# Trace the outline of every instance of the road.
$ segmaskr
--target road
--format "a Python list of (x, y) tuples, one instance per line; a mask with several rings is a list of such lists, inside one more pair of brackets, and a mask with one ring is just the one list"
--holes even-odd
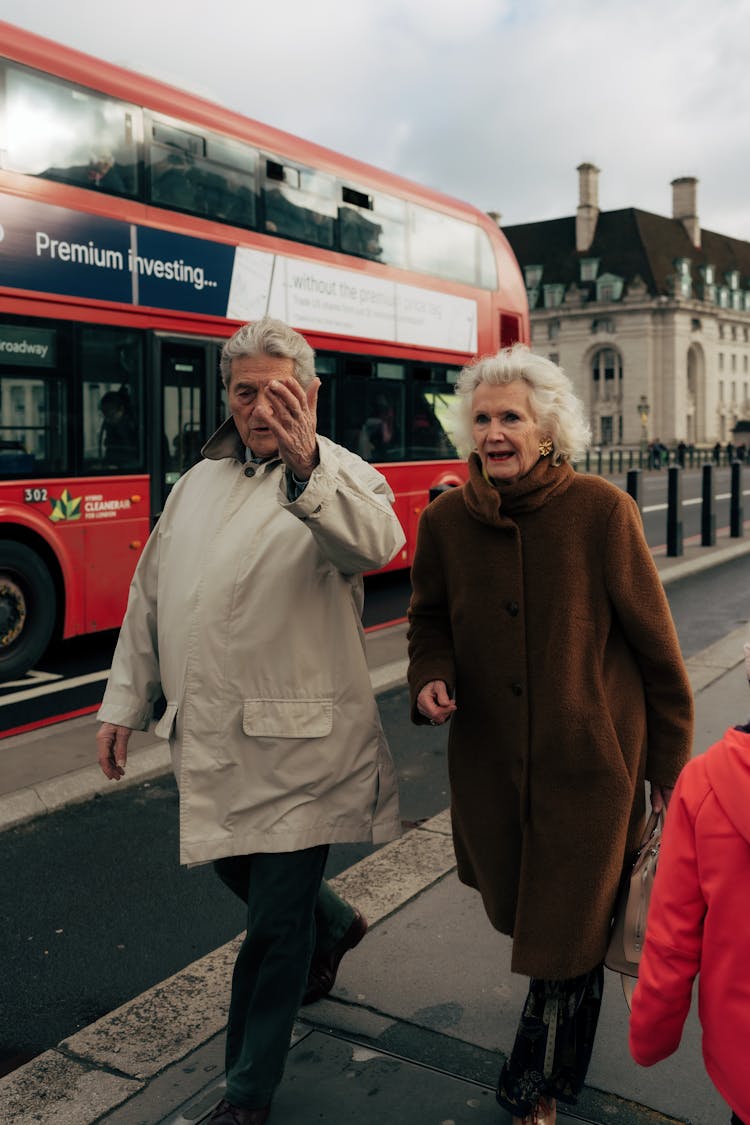
[[(180, 869), (177, 862), (177, 796), (172, 780), (165, 778), (60, 811), (0, 835), (0, 867), (4, 874), (6, 924), (0, 930), (0, 962), (3, 966), (3, 1009), (0, 1071), (20, 1064), (226, 941), (243, 929), (243, 910), (206, 867)], [(407, 826), (447, 807), (446, 729), (415, 728), (409, 723), (406, 691), (398, 689), (380, 698), (380, 710), (399, 774), (404, 822)], [(670, 586), (668, 592), (685, 656), (691, 656), (747, 620), (750, 556)], [(336, 846), (332, 849), (327, 874), (342, 870), (371, 850), (368, 846)]]

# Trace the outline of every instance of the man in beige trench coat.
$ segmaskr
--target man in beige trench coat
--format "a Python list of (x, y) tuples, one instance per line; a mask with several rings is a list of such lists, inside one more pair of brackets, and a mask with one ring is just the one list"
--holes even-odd
[(169, 741), (180, 794), (180, 859), (187, 865), (213, 861), (221, 878), (248, 902), (248, 928), (234, 970), (227, 1036), (227, 1091), (211, 1119), (212, 1125), (263, 1125), (283, 1069), (293, 1022), (305, 991), (311, 957), (324, 976), (318, 995), (330, 987), (340, 956), (361, 937), (367, 924), (324, 885), (318, 897), (329, 844), (346, 841), (386, 842), (400, 833), (395, 774), (372, 693), (361, 625), (362, 572), (384, 566), (405, 543), (385, 478), (359, 457), (316, 433), (317, 380), (312, 349), (301, 336), (277, 320), (268, 318), (240, 329), (223, 347), (221, 364), (231, 415), (202, 449), (204, 458), (175, 485), (137, 568), (100, 715), (99, 764), (110, 779), (124, 774), (130, 729), (147, 729), (155, 700), (163, 693), (167, 707), (154, 732)]

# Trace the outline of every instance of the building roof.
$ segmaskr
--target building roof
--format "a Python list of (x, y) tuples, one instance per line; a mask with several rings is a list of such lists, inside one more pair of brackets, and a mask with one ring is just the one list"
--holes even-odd
[(544, 267), (541, 285), (559, 283), (567, 288), (573, 284), (595, 299), (595, 283), (580, 281), (580, 261), (591, 258), (599, 258), (598, 277), (608, 272), (624, 279), (627, 285), (640, 276), (652, 296), (671, 295), (677, 259), (690, 259), (693, 285), (698, 287), (702, 281), (700, 266), (711, 265), (715, 268), (714, 283), (719, 286), (727, 284), (726, 275), (737, 269), (740, 275), (740, 288), (750, 288), (750, 243), (706, 230), (701, 230), (701, 248), (694, 247), (681, 221), (633, 208), (599, 212), (593, 243), (587, 251), (576, 251), (576, 216), (502, 227), (521, 266), (540, 265)]

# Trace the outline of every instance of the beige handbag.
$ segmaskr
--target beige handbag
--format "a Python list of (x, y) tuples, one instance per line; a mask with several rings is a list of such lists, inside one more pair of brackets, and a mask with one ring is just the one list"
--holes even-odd
[(648, 910), (653, 883), (656, 872), (663, 825), (663, 812), (657, 813), (652, 812), (646, 824), (641, 842), (631, 865), (624, 875), (616, 902), (610, 939), (604, 963), (611, 970), (620, 973), (626, 1002), (630, 1009), (645, 937)]

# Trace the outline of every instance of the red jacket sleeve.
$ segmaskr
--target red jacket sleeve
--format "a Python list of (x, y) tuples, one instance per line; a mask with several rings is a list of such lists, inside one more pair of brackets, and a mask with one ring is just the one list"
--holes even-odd
[(700, 887), (695, 838), (695, 799), (690, 799), (691, 785), (699, 759), (687, 765), (677, 784), (667, 812), (656, 877), (649, 908), (646, 939), (632, 1005), (629, 1042), (632, 1056), (639, 1065), (649, 1066), (671, 1055), (679, 1045), (685, 1020), (690, 1007), (692, 986), (700, 965), (706, 903)]

